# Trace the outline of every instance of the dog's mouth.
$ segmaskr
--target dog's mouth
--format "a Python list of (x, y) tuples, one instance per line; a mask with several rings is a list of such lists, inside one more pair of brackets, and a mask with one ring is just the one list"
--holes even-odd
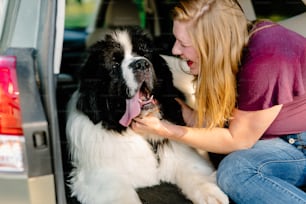
[(129, 126), (133, 118), (137, 117), (141, 112), (141, 111), (153, 109), (156, 105), (156, 101), (151, 93), (151, 90), (147, 87), (145, 82), (143, 82), (140, 88), (134, 96), (130, 99), (126, 99), (126, 109), (125, 113), (120, 120), (119, 123), (124, 126), (127, 127)]
[(155, 96), (151, 95), (151, 91), (145, 86), (144, 85), (142, 86), (141, 87), (139, 91), (138, 101), (140, 105), (141, 109), (141, 110), (145, 110), (149, 109), (156, 104), (154, 98), (154, 97)]

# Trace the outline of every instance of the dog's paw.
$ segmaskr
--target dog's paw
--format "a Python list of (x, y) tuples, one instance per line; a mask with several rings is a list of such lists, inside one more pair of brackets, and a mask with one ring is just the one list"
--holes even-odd
[(214, 183), (205, 183), (199, 188), (195, 196), (196, 200), (192, 202), (194, 202), (194, 204), (229, 204), (229, 199), (227, 195)]

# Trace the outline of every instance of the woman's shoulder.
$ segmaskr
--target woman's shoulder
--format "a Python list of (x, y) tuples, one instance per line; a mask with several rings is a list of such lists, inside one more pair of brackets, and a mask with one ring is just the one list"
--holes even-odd
[[(256, 66), (257, 71), (261, 67), (266, 68), (267, 66), (271, 72), (271, 67), (274, 67), (274, 71), (278, 71), (275, 69), (283, 69), (283, 65), (288, 68), (293, 67), (302, 63), (301, 59), (306, 58), (306, 38), (276, 23), (269, 21), (260, 21), (256, 23), (250, 33), (250, 39), (243, 56), (242, 63), (243, 67)], [(290, 66), (286, 65), (290, 64)]]
[(301, 50), (306, 50), (306, 38), (303, 36), (281, 25), (274, 22), (265, 20), (261, 20), (254, 23), (252, 28), (250, 32), (250, 37), (248, 45), (249, 50), (260, 52), (269, 52), (288, 55), (288, 50), (291, 53), (295, 53), (299, 54)]
[[(240, 95), (239, 99), (240, 103), (243, 107), (248, 107), (265, 108), (270, 106), (273, 101), (277, 104), (285, 102), (292, 98), (290, 95), (303, 93), (306, 88), (304, 86), (306, 79), (306, 39), (299, 36), (277, 24), (268, 22), (257, 24), (258, 28), (264, 28), (255, 32), (250, 40), (250, 43), (244, 55), (239, 73), (237, 77), (238, 81), (238, 91)], [(303, 39), (297, 43), (295, 39)], [(269, 27), (264, 25), (272, 25)]]

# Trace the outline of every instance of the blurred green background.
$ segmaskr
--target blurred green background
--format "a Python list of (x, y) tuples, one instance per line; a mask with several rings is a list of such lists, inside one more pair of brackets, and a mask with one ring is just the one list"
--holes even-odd
[(87, 27), (94, 17), (93, 14), (97, 6), (98, 1), (96, 0), (66, 0), (66, 7), (65, 12), (66, 10), (65, 19), (65, 28), (82, 28)]
[[(255, 11), (258, 18), (266, 18), (276, 22), (303, 12), (306, 11), (306, 7), (301, 0), (252, 0), (253, 5)], [(84, 28), (88, 26), (94, 17), (93, 14), (98, 5), (97, 5), (99, 0), (66, 0), (66, 7), (65, 28), (73, 28), (75, 29), (80, 28)], [(144, 0), (134, 0), (138, 5), (142, 5)], [(140, 8), (140, 16), (142, 12), (142, 8)], [(146, 18), (143, 15), (142, 18)]]

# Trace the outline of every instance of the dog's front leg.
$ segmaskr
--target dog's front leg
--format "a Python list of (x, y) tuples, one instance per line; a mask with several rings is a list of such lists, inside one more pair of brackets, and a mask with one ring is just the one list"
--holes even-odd
[(229, 199), (217, 185), (216, 182), (215, 175), (213, 172), (214, 170), (210, 163), (194, 151), (178, 144), (179, 145), (173, 145), (173, 147), (178, 149), (174, 152), (180, 152), (184, 154), (177, 155), (177, 166), (175, 178), (175, 182), (178, 186), (182, 190), (183, 194), (195, 204), (229, 204)]
[[(183, 193), (188, 198), (195, 204), (228, 204), (229, 202), (228, 198), (217, 185), (213, 180), (212, 176), (206, 176), (202, 174), (202, 176), (200, 172), (189, 171), (185, 169), (184, 172), (179, 172), (185, 176), (182, 176), (177, 178), (177, 184), (181, 189)], [(186, 175), (190, 175), (189, 177)]]

